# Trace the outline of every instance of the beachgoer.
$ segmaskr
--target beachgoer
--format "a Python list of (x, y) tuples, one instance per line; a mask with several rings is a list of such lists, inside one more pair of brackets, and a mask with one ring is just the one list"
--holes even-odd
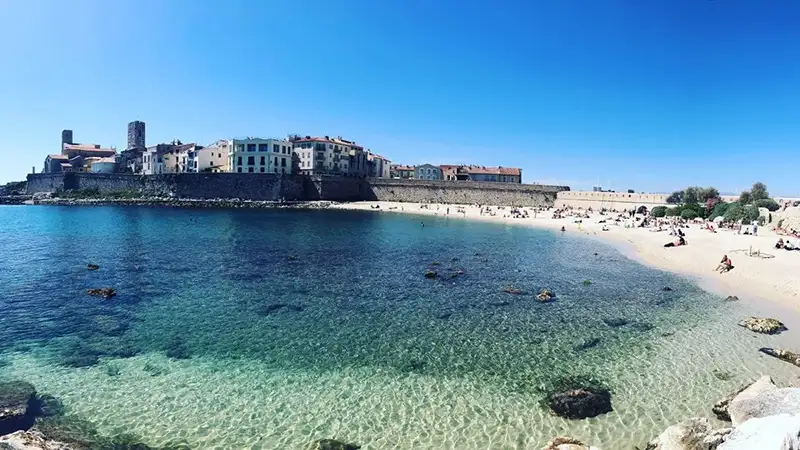
[(425, 226), (424, 222), (421, 222), (421, 227), (425, 227)]
[(565, 232), (566, 231), (564, 226), (561, 227), (561, 232)]
[(672, 247), (683, 246), (687, 245), (687, 244), (683, 236), (680, 236), (678, 240), (674, 242), (670, 242), (664, 245), (665, 248)]
[(778, 249), (783, 249), (785, 244), (784, 245), (784, 240), (781, 238), (780, 237), (778, 241), (775, 245), (775, 248)]
[(733, 269), (733, 265), (731, 259), (726, 255), (724, 255), (720, 263), (716, 269), (715, 270), (721, 272), (719, 273), (724, 273), (729, 271)]

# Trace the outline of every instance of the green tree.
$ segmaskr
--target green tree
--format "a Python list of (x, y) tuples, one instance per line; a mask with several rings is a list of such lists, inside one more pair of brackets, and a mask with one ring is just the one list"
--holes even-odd
[(712, 187), (708, 187), (706, 188), (698, 188), (698, 198), (699, 202), (707, 203), (710, 200), (715, 200), (720, 198), (719, 192), (716, 188)]
[(760, 199), (753, 201), (753, 205), (760, 208), (766, 208), (770, 211), (776, 211), (781, 208), (777, 201), (773, 199), (769, 198)]
[(666, 202), (670, 204), (676, 204), (683, 203), (684, 193), (684, 191), (676, 191), (671, 194), (671, 195), (667, 197)]
[(651, 209), (651, 215), (654, 217), (658, 218), (665, 217), (667, 212), (667, 207), (665, 206), (656, 206)]
[(743, 191), (740, 195), (738, 202), (742, 205), (746, 205), (751, 203), (752, 201), (752, 196), (750, 192), (751, 191)]
[(748, 205), (743, 208), (743, 218), (746, 223), (748, 223), (758, 219), (760, 215), (760, 213), (757, 206), (752, 205)]
[(711, 211), (710, 216), (709, 214), (709, 219), (713, 220), (717, 217), (722, 216), (724, 217), (726, 212), (730, 206), (735, 203), (726, 203), (721, 201), (716, 203)]
[(724, 219), (728, 221), (738, 221), (744, 218), (744, 209), (740, 203), (735, 202), (730, 204), (724, 213)]
[(753, 185), (750, 191), (751, 197), (751, 201), (761, 200), (769, 198), (769, 194), (767, 188), (765, 184), (761, 182), (757, 182), (753, 184)]
[(687, 187), (684, 191), (683, 199), (683, 203), (691, 205), (697, 204), (699, 200), (699, 188), (695, 187)]
[(680, 216), (681, 218), (689, 220), (697, 218), (698, 216), (697, 212), (696, 212), (692, 209), (684, 209), (683, 211), (682, 209)]

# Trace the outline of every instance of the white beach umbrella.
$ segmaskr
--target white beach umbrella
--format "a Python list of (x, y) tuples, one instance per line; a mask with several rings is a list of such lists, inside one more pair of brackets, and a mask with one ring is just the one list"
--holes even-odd
[(715, 223), (719, 223), (723, 221), (725, 219), (721, 216), (718, 216), (713, 219), (713, 220)]

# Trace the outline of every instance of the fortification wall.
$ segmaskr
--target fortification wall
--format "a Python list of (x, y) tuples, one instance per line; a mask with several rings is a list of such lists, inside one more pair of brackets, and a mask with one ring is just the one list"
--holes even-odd
[(603, 208), (621, 211), (626, 209), (630, 210), (646, 205), (648, 209), (657, 206), (667, 205), (666, 200), (669, 194), (651, 194), (621, 193), (578, 191), (563, 191), (558, 193), (555, 203), (556, 208), (561, 208), (567, 206), (586, 209), (588, 208), (597, 209)]
[(249, 200), (274, 201), (282, 198), (289, 201), (327, 200), (334, 201), (384, 201), (521, 206), (553, 206), (557, 192), (570, 189), (564, 186), (530, 185), (452, 181), (400, 180), (375, 179), (361, 180), (352, 178), (285, 176), (273, 174), (229, 173), (170, 174), (152, 175), (75, 173), (59, 174), (33, 174), (28, 176), (28, 194), (61, 190), (98, 190), (101, 194), (123, 191), (134, 191), (144, 196), (204, 199), (225, 198), (236, 198)]
[(377, 201), (389, 201), (423, 203), (477, 204), (513, 206), (546, 207), (553, 206), (558, 191), (569, 190), (566, 186), (532, 185), (462, 181), (397, 180), (391, 179), (372, 179), (363, 185), (361, 196), (362, 200)]

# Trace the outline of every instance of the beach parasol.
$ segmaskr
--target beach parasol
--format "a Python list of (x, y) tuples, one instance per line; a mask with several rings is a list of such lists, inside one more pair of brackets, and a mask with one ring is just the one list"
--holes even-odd
[(723, 221), (724, 220), (723, 216), (718, 216), (713, 219), (713, 220), (715, 223), (719, 223)]

